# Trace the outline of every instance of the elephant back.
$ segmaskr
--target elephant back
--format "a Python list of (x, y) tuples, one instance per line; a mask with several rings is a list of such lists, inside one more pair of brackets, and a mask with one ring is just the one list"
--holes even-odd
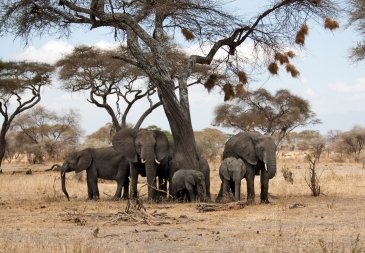
[(239, 158), (248, 162), (251, 164), (256, 165), (258, 160), (258, 158), (255, 151), (255, 147), (254, 142), (251, 136), (251, 134), (255, 134), (257, 133), (253, 133), (241, 132), (231, 137), (226, 143), (224, 149), (223, 155), (223, 159), (225, 159), (229, 157), (232, 157)]

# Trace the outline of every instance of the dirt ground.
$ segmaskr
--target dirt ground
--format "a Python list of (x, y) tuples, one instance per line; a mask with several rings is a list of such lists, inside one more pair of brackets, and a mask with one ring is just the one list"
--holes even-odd
[[(304, 179), (305, 164), (298, 165), (289, 161), (279, 162), (277, 175), (270, 183), (271, 204), (259, 205), (259, 176), (255, 184), (257, 188), (256, 205), (223, 204), (218, 207), (231, 209), (208, 212), (199, 212), (197, 203), (182, 203), (164, 202), (156, 204), (144, 203), (145, 211), (132, 205), (126, 213), (127, 201), (111, 201), (109, 196), (114, 194), (116, 185), (112, 182), (100, 182), (99, 187), (102, 194), (100, 201), (86, 201), (86, 182), (73, 180), (70, 172), (66, 181), (71, 200), (67, 201), (61, 192), (59, 174), (51, 171), (44, 172), (51, 165), (21, 165), (5, 164), (3, 168), (4, 172), (0, 177), (0, 252), (228, 252), (365, 252), (365, 171), (360, 164), (322, 164), (324, 171), (321, 178), (321, 190), (324, 194), (319, 197), (312, 197)], [(218, 165), (212, 165), (212, 200), (219, 190)], [(280, 167), (293, 167), (294, 177), (294, 185), (283, 180)], [(243, 179), (241, 187), (244, 195), (246, 186)], [(33, 170), (31, 175), (24, 174), (27, 169)]]

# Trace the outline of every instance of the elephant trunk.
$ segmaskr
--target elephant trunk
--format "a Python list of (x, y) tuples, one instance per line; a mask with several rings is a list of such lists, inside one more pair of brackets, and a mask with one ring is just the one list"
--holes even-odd
[(146, 152), (142, 152), (141, 156), (141, 160), (144, 161), (146, 173), (148, 188), (148, 199), (150, 200), (154, 200), (156, 196), (156, 175), (157, 170), (155, 162), (156, 157), (155, 156), (154, 152), (147, 151), (150, 149), (146, 150), (144, 151)]
[(267, 161), (264, 161), (266, 168), (267, 166), (266, 176), (268, 179), (272, 179), (275, 176), (276, 172), (276, 157), (274, 156), (275, 157), (268, 159), (264, 159)]
[(67, 197), (68, 201), (70, 200), (69, 197), (69, 195), (66, 189), (65, 180), (66, 182), (66, 172), (61, 169), (61, 184), (62, 190), (66, 197)]

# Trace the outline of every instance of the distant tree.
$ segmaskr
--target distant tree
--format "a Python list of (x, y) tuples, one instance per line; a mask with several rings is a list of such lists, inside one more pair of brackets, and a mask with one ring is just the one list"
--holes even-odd
[(197, 144), (198, 149), (200, 153), (204, 158), (209, 159), (214, 159), (220, 154), (223, 152), (224, 144), (226, 143), (227, 139), (226, 135), (224, 133), (217, 129), (211, 128), (207, 128), (200, 131), (195, 131), (194, 133)]
[(213, 125), (233, 128), (237, 130), (248, 131), (258, 131), (262, 133), (273, 135), (276, 140), (276, 144), (279, 145), (285, 136), (296, 128), (320, 123), (320, 120), (316, 118), (316, 114), (310, 110), (310, 104), (305, 100), (292, 94), (287, 90), (280, 90), (274, 95), (262, 88), (255, 91), (247, 91), (231, 101), (217, 107), (215, 111), (215, 118)]
[(45, 86), (51, 84), (51, 79), (50, 77), (53, 71), (53, 67), (47, 64), (26, 62), (5, 62), (0, 60), (0, 113), (3, 119), (0, 134), (0, 174), (2, 171), (1, 165), (5, 154), (7, 142), (6, 141), (6, 136), (14, 119), (20, 114), (36, 105), (41, 99), (41, 89)]
[(94, 132), (86, 136), (83, 145), (89, 147), (101, 147), (110, 146), (111, 144), (111, 140), (113, 136), (114, 131), (113, 130), (114, 128), (112, 123), (107, 123), (107, 124), (103, 126)]
[(342, 144), (347, 149), (349, 153), (353, 155), (356, 162), (360, 161), (360, 155), (365, 146), (365, 128), (358, 126), (354, 126), (352, 130), (348, 131), (345, 132), (341, 134)]
[(173, 137), (171, 133), (172, 132), (170, 132), (166, 130), (164, 130), (159, 127), (155, 125), (149, 125), (151, 126), (147, 126), (146, 129), (153, 130), (158, 130), (163, 132), (167, 137), (170, 142), (174, 141), (173, 140)]
[(348, 11), (349, 15), (349, 24), (350, 26), (354, 26), (363, 37), (361, 41), (357, 42), (356, 46), (352, 48), (350, 58), (355, 61), (360, 61), (365, 59), (365, 1), (363, 0), (350, 0), (349, 3), (349, 7)]
[(23, 144), (21, 149), (28, 154), (29, 161), (33, 163), (39, 163), (43, 162), (43, 157), (47, 157), (50, 159), (57, 160), (62, 152), (67, 150), (71, 147), (77, 146), (82, 132), (79, 127), (80, 115), (71, 109), (70, 112), (59, 115), (41, 106), (37, 106), (16, 118), (12, 124), (13, 131), (17, 131), (18, 135), (17, 138), (21, 140)]
[(316, 146), (317, 140), (320, 140), (321, 144), (323, 142), (325, 142), (323, 137), (319, 131), (313, 130), (304, 130), (298, 133), (295, 133), (294, 138), (293, 136), (291, 137), (296, 139), (296, 143), (297, 149), (302, 151), (311, 150), (315, 150), (315, 147), (313, 146)]

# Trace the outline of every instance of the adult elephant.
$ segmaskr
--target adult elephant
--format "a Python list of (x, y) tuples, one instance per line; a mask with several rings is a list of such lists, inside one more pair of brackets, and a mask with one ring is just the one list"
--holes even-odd
[(127, 159), (130, 165), (130, 177), (131, 179), (130, 194), (132, 198), (137, 198), (137, 189), (138, 175), (147, 176), (148, 190), (148, 200), (156, 200), (156, 177), (167, 177), (169, 174), (168, 170), (169, 148), (169, 143), (165, 134), (158, 130), (136, 129), (122, 129), (115, 134), (112, 141), (113, 147), (123, 156)]
[(221, 164), (219, 168), (219, 175), (222, 181), (220, 190), (217, 197), (217, 202), (219, 202), (227, 191), (232, 191), (234, 194), (235, 200), (238, 201), (240, 200), (241, 184), (241, 180), (245, 177), (246, 171), (246, 167), (242, 159), (238, 159), (233, 157), (229, 157), (224, 159)]
[(254, 132), (242, 132), (233, 136), (226, 142), (223, 154), (223, 159), (230, 157), (240, 158), (244, 161), (246, 168), (246, 173), (245, 177), (247, 182), (247, 201), (249, 204), (254, 203), (255, 194), (254, 189), (254, 179), (255, 175), (260, 175), (261, 191), (260, 195), (261, 203), (269, 203), (268, 196), (269, 180), (275, 176), (276, 172), (276, 145), (271, 137)]
[(111, 147), (106, 148), (88, 148), (69, 154), (65, 159), (63, 164), (60, 169), (61, 173), (61, 183), (63, 191), (69, 201), (69, 196), (66, 189), (65, 182), (65, 178), (66, 172), (74, 171), (78, 173), (86, 169), (87, 179), (88, 199), (99, 199), (99, 191), (97, 181), (98, 178), (109, 180), (115, 180), (117, 183), (117, 189), (113, 197), (114, 201), (121, 198), (121, 193), (124, 186), (123, 198), (127, 199), (129, 196), (129, 165), (126, 159)]

